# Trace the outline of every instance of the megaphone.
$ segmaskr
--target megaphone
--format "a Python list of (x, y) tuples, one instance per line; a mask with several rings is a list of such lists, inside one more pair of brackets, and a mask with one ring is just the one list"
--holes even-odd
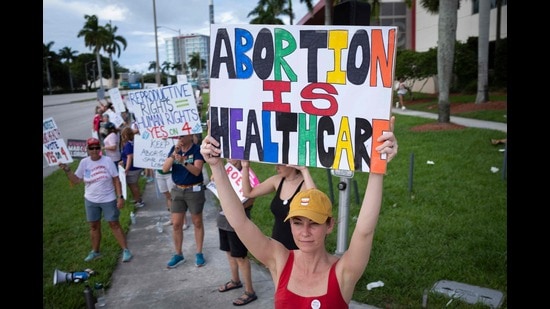
[(70, 282), (78, 283), (78, 282), (87, 280), (91, 275), (93, 271), (87, 269), (86, 271), (78, 272), (64, 272), (57, 269), (55, 269), (53, 279), (53, 284), (56, 285), (57, 283)]

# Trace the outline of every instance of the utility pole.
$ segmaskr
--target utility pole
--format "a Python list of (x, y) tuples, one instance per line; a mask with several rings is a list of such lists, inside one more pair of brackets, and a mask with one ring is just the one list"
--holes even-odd
[(214, 24), (214, 15), (213, 0), (210, 0), (209, 9), (210, 20), (210, 24)]
[(155, 41), (156, 61), (155, 74), (156, 72), (156, 79), (157, 87), (160, 87), (161, 83), (160, 71), (159, 66), (159, 56), (158, 45), (157, 26), (156, 11), (156, 7), (155, 0), (153, 0), (153, 5), (154, 21)]

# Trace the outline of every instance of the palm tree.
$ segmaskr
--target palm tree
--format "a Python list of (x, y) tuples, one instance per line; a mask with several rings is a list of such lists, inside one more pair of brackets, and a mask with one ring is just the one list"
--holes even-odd
[(199, 74), (200, 76), (200, 72), (206, 65), (206, 61), (200, 57), (200, 53), (196, 52), (195, 52), (190, 55), (189, 66), (192, 70), (192, 72), (196, 72), (191, 76), (196, 78)]
[(504, 69), (501, 65), (502, 61), (502, 53), (500, 52), (502, 48), (501, 30), (502, 8), (502, 4), (503, 0), (496, 0), (495, 7), (496, 5), (496, 21), (495, 52), (495, 56), (493, 60), (493, 65), (495, 69), (495, 77), (498, 78), (494, 81), (500, 86), (502, 82), (500, 77), (502, 73), (501, 71)]
[(286, 0), (259, 0), (257, 7), (252, 10), (246, 17), (257, 16), (250, 21), (250, 24), (279, 24), (281, 25), (285, 23), (277, 16), (283, 15), (287, 15), (291, 16), (292, 12), (284, 8)]
[(116, 36), (117, 26), (112, 26), (110, 21), (105, 27), (106, 30), (109, 35), (109, 38), (104, 47), (105, 51), (109, 54), (110, 65), (111, 75), (111, 86), (116, 88), (117, 84), (116, 80), (117, 81), (114, 69), (113, 60), (112, 55), (115, 53), (119, 59), (121, 51), (120, 42), (125, 50), (127, 46), (127, 42), (125, 38), (117, 34)]
[[(290, 25), (293, 25), (294, 14), (292, 8), (292, 0), (281, 0), (284, 2), (288, 1), (288, 9), (289, 13), (288, 15), (290, 19)], [(300, 0), (300, 3), (305, 3), (308, 9), (308, 12), (311, 13), (313, 12), (313, 7), (312, 0)]]
[(45, 44), (43, 42), (43, 60), (45, 60), (46, 73), (47, 85), (50, 96), (52, 93), (52, 89), (51, 76), (49, 68), (49, 59), (56, 60), (54, 59), (58, 56), (51, 49), (54, 44), (54, 41), (50, 41), (49, 43)]
[[(284, 22), (278, 17), (282, 15), (283, 16), (288, 16), (290, 20), (290, 25), (293, 25), (293, 21), (295, 16), (292, 7), (292, 0), (259, 0), (256, 8), (247, 15), (247, 17), (254, 16), (258, 16), (251, 20), (249, 24), (284, 24)], [(300, 3), (305, 3), (310, 13), (313, 12), (313, 7), (312, 0), (300, 0)]]
[(166, 61), (164, 61), (161, 66), (161, 72), (162, 74), (166, 74), (166, 72), (171, 70), (172, 66), (172, 64), (170, 62)]
[(86, 21), (83, 28), (78, 33), (77, 37), (84, 36), (85, 46), (90, 48), (96, 56), (96, 62), (98, 66), (98, 75), (100, 82), (100, 89), (103, 90), (103, 81), (102, 73), (100, 52), (102, 48), (107, 45), (110, 40), (110, 33), (103, 27), (98, 25), (98, 19), (96, 15), (85, 15), (84, 17)]
[(438, 21), (438, 29), (437, 66), (439, 91), (438, 98), (438, 123), (450, 123), (450, 106), (449, 95), (453, 70), (455, 48), (457, 25), (457, 16), (460, 0), (446, 0), (442, 1), (436, 0), (421, 0), (421, 5), (430, 13), (435, 14), (439, 12)]
[(155, 71), (156, 69), (156, 61), (150, 61), (149, 64), (148, 71)]
[(173, 70), (176, 72), (180, 72), (180, 74), (183, 74), (183, 68), (181, 63), (180, 62), (176, 62), (178, 63), (173, 64), (171, 68)]
[(488, 71), (489, 45), (490, 12), (491, 8), (491, 0), (478, 0), (479, 9), (478, 14), (479, 18), (478, 51), (478, 70), (477, 93), (475, 103), (477, 104), (489, 101)]
[(66, 60), (65, 64), (67, 65), (69, 73), (70, 87), (72, 92), (74, 91), (73, 82), (71, 71), (71, 63), (75, 58), (76, 60), (76, 55), (79, 51), (74, 51), (69, 47), (65, 47), (59, 50), (59, 55), (61, 59), (65, 59)]

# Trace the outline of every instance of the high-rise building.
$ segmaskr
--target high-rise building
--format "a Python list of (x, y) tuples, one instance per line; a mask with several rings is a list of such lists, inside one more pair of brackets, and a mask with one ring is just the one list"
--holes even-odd
[[(165, 40), (166, 52), (166, 57), (167, 61), (173, 64), (184, 62), (187, 68), (186, 73), (189, 80), (199, 79), (204, 80), (208, 79), (209, 66), (209, 58), (210, 40), (209, 36), (198, 34), (184, 34), (184, 35), (173, 37), (170, 39)], [(189, 62), (194, 53), (199, 53), (201, 60), (204, 60), (205, 66), (198, 69), (194, 72), (191, 72), (191, 68), (189, 66)]]

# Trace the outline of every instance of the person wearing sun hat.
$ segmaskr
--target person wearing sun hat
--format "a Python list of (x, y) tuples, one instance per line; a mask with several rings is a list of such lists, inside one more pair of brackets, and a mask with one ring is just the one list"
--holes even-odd
[(106, 156), (100, 156), (101, 148), (99, 139), (95, 138), (88, 138), (86, 144), (87, 146), (88, 156), (81, 160), (77, 168), (73, 173), (67, 164), (61, 163), (58, 165), (66, 174), (72, 184), (84, 183), (84, 204), (86, 212), (86, 218), (89, 224), (92, 249), (88, 255), (84, 260), (88, 262), (101, 257), (100, 249), (101, 235), (101, 217), (110, 224), (109, 226), (115, 238), (119, 245), (123, 250), (122, 261), (126, 262), (130, 261), (133, 255), (128, 248), (125, 235), (119, 221), (120, 211), (125, 205), (121, 184), (118, 174), (118, 169), (113, 163), (112, 159)]
[[(208, 134), (203, 140), (201, 147), (201, 154), (210, 166), (212, 175), (216, 180), (216, 186), (221, 207), (228, 221), (251, 254), (269, 270), (275, 285), (274, 302), (274, 309), (293, 308), (349, 308), (355, 288), (368, 264), (372, 248), (375, 230), (382, 205), (383, 183), (384, 175), (370, 171), (363, 200), (348, 248), (342, 255), (336, 255), (328, 252), (325, 243), (327, 236), (335, 230), (336, 222), (332, 215), (332, 206), (329, 199), (324, 192), (316, 189), (307, 189), (296, 194), (290, 204), (286, 220), (290, 221), (292, 235), (298, 249), (290, 250), (278, 241), (265, 235), (246, 215), (243, 207), (229, 180), (221, 156), (220, 143), (210, 135), (210, 127), (208, 124)], [(380, 144), (373, 151), (373, 155), (385, 156), (386, 162), (390, 162), (397, 154), (398, 146), (393, 131), (395, 119), (393, 115), (390, 119), (390, 130), (371, 138)]]

